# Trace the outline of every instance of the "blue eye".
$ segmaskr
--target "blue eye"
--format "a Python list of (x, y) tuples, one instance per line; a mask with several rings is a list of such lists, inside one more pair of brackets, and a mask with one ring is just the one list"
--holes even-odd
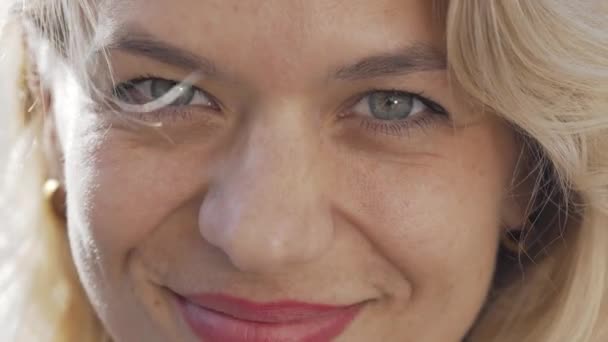
[(160, 78), (139, 78), (119, 84), (113, 91), (115, 98), (124, 104), (131, 105), (142, 105), (161, 100), (165, 97), (168, 97), (164, 105), (175, 106), (193, 106), (191, 105), (214, 107), (218, 106), (204, 92), (197, 88), (190, 85)]
[(193, 88), (185, 85), (181, 85), (173, 81), (166, 80), (160, 79), (150, 80), (150, 92), (153, 98), (160, 98), (168, 93), (173, 89), (177, 88), (179, 94), (176, 98), (172, 103), (172, 105), (189, 105), (193, 99), (196, 94), (196, 90)]
[(402, 94), (392, 93), (377, 92), (370, 95), (368, 100), (370, 111), (377, 119), (388, 120), (403, 119), (408, 117), (414, 108), (415, 101), (413, 97)]
[(366, 93), (348, 112), (347, 117), (358, 119), (359, 126), (375, 133), (381, 133), (393, 136), (400, 136), (409, 133), (413, 128), (422, 127), (428, 127), (444, 120), (449, 120), (450, 115), (442, 106), (427, 98), (419, 94), (395, 90), (377, 90)]
[(376, 91), (367, 95), (356, 104), (354, 108), (354, 112), (360, 115), (365, 116), (384, 121), (404, 120), (408, 118), (428, 111), (429, 109), (435, 111), (435, 109), (430, 107), (420, 98), (416, 95), (408, 93), (396, 91)]

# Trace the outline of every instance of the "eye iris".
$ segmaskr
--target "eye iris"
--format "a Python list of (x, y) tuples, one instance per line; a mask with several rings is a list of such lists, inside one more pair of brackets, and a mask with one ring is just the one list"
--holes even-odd
[(384, 120), (397, 120), (407, 118), (410, 114), (413, 108), (414, 102), (414, 97), (406, 94), (393, 93), (389, 92), (377, 92), (370, 95), (369, 102), (369, 108), (374, 117)]
[(175, 99), (171, 104), (179, 106), (180, 105), (188, 105), (192, 100), (194, 96), (194, 91), (191, 87), (177, 83), (172, 81), (162, 80), (153, 80), (150, 85), (150, 91), (153, 99), (157, 99), (165, 95), (171, 91), (176, 87), (178, 94)]

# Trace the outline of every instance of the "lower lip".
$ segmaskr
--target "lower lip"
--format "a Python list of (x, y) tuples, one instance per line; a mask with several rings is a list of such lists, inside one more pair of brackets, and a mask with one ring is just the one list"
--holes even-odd
[(339, 336), (355, 318), (361, 309), (360, 305), (353, 306), (337, 309), (325, 314), (299, 321), (274, 323), (258, 322), (243, 320), (196, 305), (183, 298), (178, 297), (179, 305), (184, 319), (201, 342), (213, 342), (217, 341), (228, 342), (286, 342), (290, 341), (309, 342), (328, 342)]

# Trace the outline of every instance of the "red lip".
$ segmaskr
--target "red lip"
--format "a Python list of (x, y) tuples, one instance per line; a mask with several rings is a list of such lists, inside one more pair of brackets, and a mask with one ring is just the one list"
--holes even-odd
[(354, 319), (360, 311), (362, 304), (347, 306), (338, 306), (313, 304), (291, 301), (286, 301), (267, 303), (255, 303), (247, 300), (219, 294), (202, 294), (193, 296), (182, 297), (178, 296), (179, 305), (184, 318), (195, 334), (204, 342), (328, 342), (340, 335)]

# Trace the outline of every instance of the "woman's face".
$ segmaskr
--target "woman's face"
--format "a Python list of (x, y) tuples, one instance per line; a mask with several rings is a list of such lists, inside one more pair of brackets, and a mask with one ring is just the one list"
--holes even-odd
[[(64, 159), (70, 242), (80, 277), (98, 314), (116, 341), (458, 341), (468, 332), (483, 304), (493, 276), (499, 233), (518, 216), (508, 191), (519, 152), (512, 133), (496, 119), (467, 110), (448, 86), (441, 26), (434, 18), (430, 0), (333, 1), (141, 0), (103, 2), (100, 37), (107, 39), (116, 90), (101, 88), (122, 104), (134, 106), (162, 97), (174, 84), (197, 71), (193, 89), (182, 86), (175, 103), (151, 112), (123, 110), (120, 118), (98, 106), (86, 106), (69, 72), (59, 72), (52, 89), (55, 119)], [(147, 127), (126, 122), (129, 116), (150, 123)], [(162, 122), (160, 130), (149, 127)]]

